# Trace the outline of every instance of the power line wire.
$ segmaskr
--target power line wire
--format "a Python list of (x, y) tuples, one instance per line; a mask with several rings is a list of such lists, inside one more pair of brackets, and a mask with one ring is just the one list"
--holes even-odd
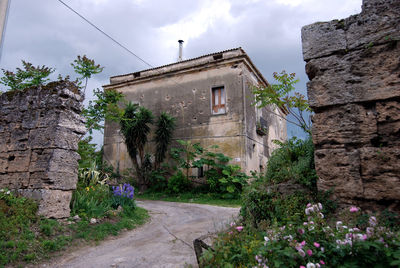
[[(135, 57), (148, 66), (153, 69), (155, 69), (155, 67), (150, 64), (146, 61), (130, 50), (105, 32), (98, 27), (93, 23), (87, 19), (82, 15), (76, 11), (71, 7), (61, 0), (58, 0), (58, 1), (77, 15), (93, 27), (104, 35), (122, 48)], [(288, 122), (293, 124), (297, 126), (301, 126), (300, 125), (278, 114), (273, 112), (274, 111), (269, 110), (269, 112), (284, 119)], [(179, 86), (179, 87), (184, 88), (182, 85), (177, 82), (172, 77), (172, 81)]]
[(100, 32), (115, 43), (131, 54), (145, 64), (152, 68), (154, 68), (153, 66), (143, 59), (116, 40), (105, 32), (90, 21), (87, 19), (82, 15), (76, 11), (71, 7), (61, 0), (57, 0), (61, 3), (77, 15), (89, 24)]

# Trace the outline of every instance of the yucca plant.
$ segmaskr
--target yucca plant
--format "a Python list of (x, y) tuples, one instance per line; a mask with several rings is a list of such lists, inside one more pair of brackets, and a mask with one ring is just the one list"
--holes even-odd
[(159, 169), (160, 165), (163, 161), (165, 158), (168, 147), (171, 141), (173, 132), (175, 128), (175, 118), (171, 116), (164, 112), (162, 112), (157, 121), (156, 126), (157, 128), (155, 134), (156, 134), (155, 139), (157, 146), (156, 145), (155, 162), (155, 169)]

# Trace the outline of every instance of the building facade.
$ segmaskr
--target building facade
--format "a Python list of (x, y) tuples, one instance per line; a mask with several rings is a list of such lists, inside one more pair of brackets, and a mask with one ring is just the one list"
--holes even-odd
[[(126, 99), (149, 109), (157, 116), (163, 111), (175, 117), (177, 127), (174, 133), (174, 140), (189, 140), (193, 143), (199, 142), (205, 149), (217, 144), (219, 151), (232, 158), (232, 163), (240, 165), (247, 174), (252, 170), (259, 171), (264, 168), (271, 153), (276, 146), (272, 140), (286, 140), (286, 130), (285, 111), (275, 107), (257, 108), (253, 105), (252, 86), (258, 84), (267, 85), (267, 81), (257, 69), (242, 48), (236, 48), (191, 59), (139, 72), (111, 77), (110, 84), (104, 86), (104, 90), (115, 89), (123, 93)], [(106, 122), (104, 134), (104, 158), (115, 168), (121, 171), (133, 167), (117, 124), (112, 122)]]

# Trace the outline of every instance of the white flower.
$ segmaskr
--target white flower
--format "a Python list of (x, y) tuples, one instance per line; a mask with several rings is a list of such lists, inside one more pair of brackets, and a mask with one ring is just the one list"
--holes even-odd
[(377, 222), (377, 221), (376, 217), (372, 216), (369, 218), (369, 225), (373, 227), (376, 226)]
[(305, 267), (310, 268), (316, 268), (316, 265), (313, 263), (307, 263), (307, 266)]
[(342, 221), (337, 221), (336, 224), (336, 228), (337, 230), (341, 228), (343, 224)]
[(318, 206), (321, 211), (322, 209), (322, 204), (320, 203), (318, 203)]
[(10, 191), (7, 191), (6, 194), (9, 195), (10, 193)]
[(4, 192), (4, 189), (0, 189), (0, 192)]
[(324, 218), (324, 216), (320, 211), (319, 216), (320, 218)]

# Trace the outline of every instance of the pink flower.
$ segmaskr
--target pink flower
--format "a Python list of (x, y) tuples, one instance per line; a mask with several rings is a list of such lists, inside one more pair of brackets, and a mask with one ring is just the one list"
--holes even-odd
[(319, 248), (320, 246), (320, 244), (316, 242), (313, 243), (315, 247)]
[(348, 210), (353, 213), (353, 212), (357, 212), (360, 210), (356, 207), (353, 206)]
[(309, 256), (312, 256), (312, 251), (313, 250), (309, 249), (308, 248), (307, 253)]
[(305, 253), (302, 249), (299, 249), (298, 252), (302, 257), (305, 257), (306, 254)]
[(325, 265), (325, 262), (322, 260), (320, 260), (320, 264), (323, 265)]
[(302, 265), (298, 268), (306, 268), (306, 267)]
[(298, 231), (301, 235), (305, 233), (305, 230), (301, 228), (302, 229), (298, 229)]
[(312, 206), (311, 203), (308, 203), (307, 206), (307, 208)]
[(300, 244), (302, 247), (305, 246), (306, 242), (304, 241), (303, 240)]
[(231, 231), (227, 234), (232, 235), (234, 233)]
[(237, 232), (238, 230), (239, 232), (243, 230), (243, 226), (237, 226), (236, 228)]
[(362, 235), (362, 240), (366, 240), (367, 239), (367, 235), (365, 234)]

